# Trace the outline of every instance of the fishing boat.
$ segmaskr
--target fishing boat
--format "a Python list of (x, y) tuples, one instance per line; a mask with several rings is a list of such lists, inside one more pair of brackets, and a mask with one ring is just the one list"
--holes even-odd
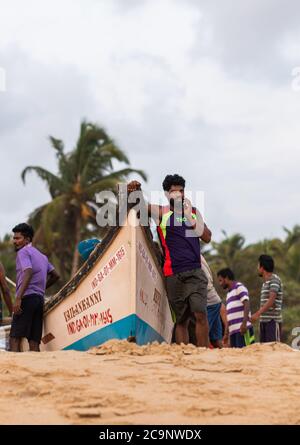
[(71, 280), (54, 296), (47, 301), (45, 305), (43, 335), (40, 349), (45, 351), (64, 350), (77, 350), (84, 351), (101, 344), (111, 339), (128, 339), (134, 341), (140, 346), (154, 341), (171, 343), (173, 324), (172, 317), (167, 298), (164, 280), (161, 268), (161, 256), (158, 246), (154, 243), (150, 227), (140, 225), (136, 209), (132, 208), (127, 213), (125, 223), (110, 228), (105, 238), (95, 248), (86, 261)]

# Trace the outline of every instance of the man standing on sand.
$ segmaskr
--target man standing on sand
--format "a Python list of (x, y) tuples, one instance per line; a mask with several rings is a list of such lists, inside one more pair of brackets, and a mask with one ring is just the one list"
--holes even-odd
[(42, 335), (44, 298), (45, 290), (59, 279), (59, 277), (54, 268), (49, 262), (46, 256), (44, 255), (31, 244), (34, 234), (33, 228), (27, 224), (23, 223), (16, 226), (13, 230), (13, 242), (17, 253), (16, 262), (17, 279), (16, 286), (16, 298), (13, 310), (13, 317), (10, 335), (10, 348), (12, 352), (21, 352), (21, 339), (26, 337), (29, 343), (30, 351), (40, 351), (39, 347)]
[[(148, 213), (156, 222), (158, 235), (161, 243), (164, 255), (163, 271), (166, 278), (166, 283), (168, 300), (176, 318), (176, 325), (175, 336), (177, 344), (188, 344), (189, 340), (188, 326), (191, 315), (194, 314), (196, 322), (196, 333), (197, 347), (208, 347), (209, 342), (208, 337), (207, 302), (207, 279), (201, 268), (200, 247), (200, 239), (207, 243), (211, 241), (211, 233), (205, 224), (200, 213), (184, 195), (185, 179), (175, 173), (174, 175), (167, 175), (163, 182), (163, 188), (170, 205), (166, 207), (148, 204)], [(140, 182), (133, 181), (128, 184), (128, 192), (140, 190)]]
[(274, 261), (272, 257), (267, 255), (262, 255), (259, 257), (258, 270), (259, 276), (263, 278), (263, 283), (261, 291), (260, 309), (253, 315), (251, 321), (255, 322), (260, 318), (260, 343), (281, 341), (282, 323), (282, 312), (283, 290), (282, 283), (280, 277), (274, 273)]
[[(9, 312), (9, 316), (13, 315), (12, 314), (13, 307), (9, 288), (6, 279), (6, 275), (5, 270), (1, 262), (0, 263), (0, 288), (2, 295), (4, 299)], [(2, 300), (0, 295), (0, 324), (2, 320)]]
[(219, 285), (228, 291), (226, 301), (226, 309), (228, 325), (227, 331), (225, 334), (225, 338), (229, 335), (231, 347), (241, 348), (249, 345), (255, 342), (253, 328), (250, 319), (250, 307), (248, 291), (246, 287), (242, 283), (235, 281), (234, 273), (228, 268), (224, 268), (218, 272)]
[(222, 338), (223, 338), (222, 328), (221, 313), (221, 309), (222, 301), (216, 290), (214, 286), (213, 277), (211, 270), (203, 255), (201, 255), (201, 267), (206, 276), (208, 281), (207, 292), (207, 306), (209, 329), (209, 339), (212, 346), (216, 348), (222, 348), (223, 346)]

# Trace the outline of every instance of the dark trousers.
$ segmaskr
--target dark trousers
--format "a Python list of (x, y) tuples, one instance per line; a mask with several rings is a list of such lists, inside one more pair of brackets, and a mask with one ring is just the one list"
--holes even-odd
[(274, 320), (272, 320), (268, 322), (261, 322), (260, 325), (260, 343), (275, 342), (280, 342), (281, 340), (282, 327), (282, 323), (279, 323)]

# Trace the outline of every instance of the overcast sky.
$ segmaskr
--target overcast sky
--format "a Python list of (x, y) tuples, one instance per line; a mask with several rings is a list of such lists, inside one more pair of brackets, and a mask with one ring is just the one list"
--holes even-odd
[(103, 125), (130, 158), (132, 167), (145, 169), (150, 179), (144, 190), (160, 190), (164, 175), (177, 172), (185, 177), (187, 189), (205, 191), (205, 217), (217, 241), (222, 238), (221, 230), (243, 233), (249, 242), (272, 236), (283, 236), (282, 226), (291, 227), (300, 222), (299, 206), (300, 166), (300, 90), (293, 87), (292, 70), (300, 65), (300, 2), (296, 0), (50, 0), (0, 1), (0, 147), (1, 161), (0, 184), (0, 237), (10, 231), (13, 225), (24, 220), (33, 209), (50, 199), (43, 183), (32, 174), (24, 187), (19, 175), (26, 165), (41, 165), (56, 172), (55, 155), (47, 139), (50, 134), (64, 140), (67, 148), (73, 149), (82, 117)]

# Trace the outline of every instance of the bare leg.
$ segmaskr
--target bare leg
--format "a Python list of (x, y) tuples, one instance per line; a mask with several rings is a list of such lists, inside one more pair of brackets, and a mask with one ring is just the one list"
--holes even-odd
[(209, 327), (206, 313), (196, 312), (193, 314), (195, 315), (196, 323), (196, 332), (197, 346), (200, 347), (209, 347)]
[(30, 340), (29, 343), (30, 352), (31, 351), (36, 352), (40, 352), (40, 348), (39, 343), (38, 343), (34, 341)]
[(189, 319), (184, 322), (180, 324), (176, 324), (176, 329), (175, 333), (176, 343), (178, 344), (185, 343), (183, 344), (188, 344), (189, 342), (189, 336), (188, 329)]
[(21, 352), (21, 338), (10, 337), (10, 351), (13, 352)]
[(211, 341), (211, 343), (214, 348), (218, 348), (221, 349), (223, 348), (223, 344), (222, 340), (214, 340), (216, 341)]

